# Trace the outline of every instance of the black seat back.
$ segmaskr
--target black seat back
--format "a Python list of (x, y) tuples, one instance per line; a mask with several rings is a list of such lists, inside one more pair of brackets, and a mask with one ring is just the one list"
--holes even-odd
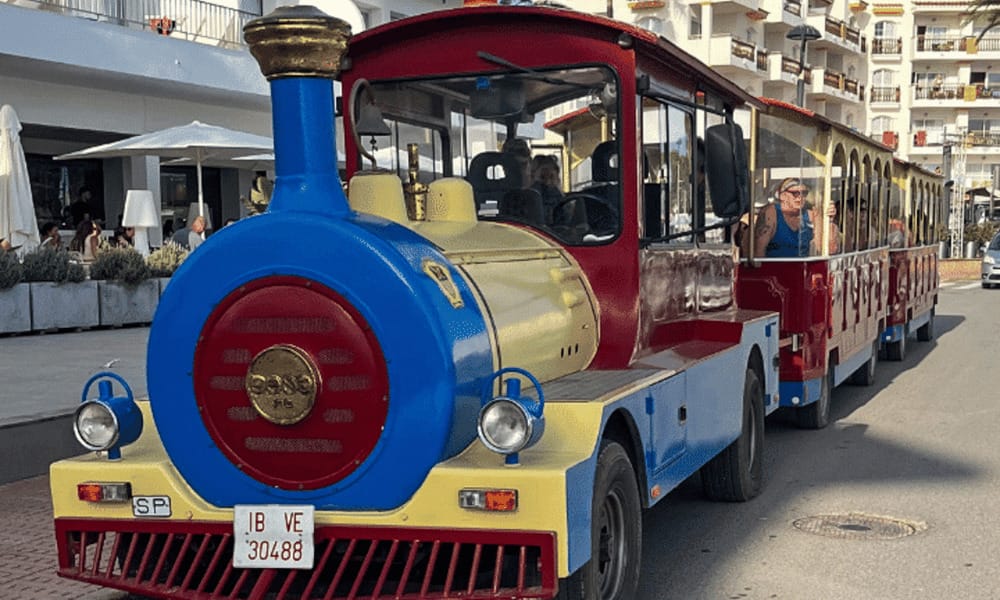
[(507, 192), (524, 187), (523, 172), (517, 158), (510, 154), (493, 151), (479, 153), (472, 159), (466, 179), (472, 185), (477, 209), (481, 209), (485, 203), (494, 203), (498, 205)]

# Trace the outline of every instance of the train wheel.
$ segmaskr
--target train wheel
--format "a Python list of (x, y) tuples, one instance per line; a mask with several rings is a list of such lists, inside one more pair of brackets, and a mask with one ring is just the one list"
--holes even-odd
[(896, 361), (904, 361), (906, 354), (906, 336), (905, 334), (897, 341), (888, 343), (886, 346), (886, 355), (889, 360)]
[(621, 445), (616, 442), (606, 440), (602, 444), (597, 463), (592, 504), (591, 545), (591, 560), (570, 577), (561, 582), (558, 598), (566, 600), (630, 600), (635, 597), (639, 575), (641, 552), (641, 506), (636, 478), (630, 459)]
[(924, 342), (932, 340), (934, 336), (934, 312), (932, 309), (928, 322), (917, 329), (917, 339)]
[(877, 360), (878, 356), (878, 341), (873, 342), (871, 358), (852, 375), (850, 380), (852, 384), (862, 386), (869, 386), (873, 385), (875, 381)]
[(821, 393), (820, 397), (817, 401), (803, 407), (797, 408), (795, 413), (799, 427), (805, 429), (821, 429), (827, 426), (829, 422), (830, 408), (833, 387), (831, 374), (827, 373), (823, 378), (821, 384)]
[(762, 480), (762, 468), (764, 431), (763, 388), (758, 375), (751, 369), (747, 368), (743, 396), (743, 421), (741, 435), (728, 447), (702, 468), (700, 473), (703, 491), (709, 499), (722, 501), (741, 502), (753, 498), (760, 492)]

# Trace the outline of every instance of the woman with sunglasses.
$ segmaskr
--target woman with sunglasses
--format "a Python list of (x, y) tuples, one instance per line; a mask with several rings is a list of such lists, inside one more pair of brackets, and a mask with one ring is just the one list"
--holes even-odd
[[(755, 257), (804, 257), (817, 253), (816, 248), (821, 246), (815, 238), (821, 237), (822, 233), (812, 226), (816, 213), (805, 206), (810, 190), (799, 178), (789, 177), (781, 181), (777, 188), (776, 201), (763, 207), (757, 219), (755, 229)], [(835, 240), (839, 236), (833, 229), (837, 226), (831, 222), (831, 238)], [(829, 250), (835, 252), (835, 247)]]

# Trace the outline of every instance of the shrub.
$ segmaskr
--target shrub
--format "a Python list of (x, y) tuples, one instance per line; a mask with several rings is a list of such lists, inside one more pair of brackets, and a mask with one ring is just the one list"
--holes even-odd
[(14, 252), (4, 252), (0, 251), (0, 290), (8, 289), (19, 283), (23, 277), (23, 267)]
[(91, 278), (97, 280), (106, 280), (120, 282), (129, 285), (136, 285), (150, 278), (151, 272), (144, 259), (140, 253), (132, 248), (111, 248), (98, 253), (90, 269)]
[(971, 224), (966, 227), (964, 234), (964, 240), (966, 243), (971, 242), (975, 242), (977, 247), (987, 244), (991, 241), (992, 237), (997, 233), (997, 224), (988, 222), (981, 224)]
[(160, 248), (152, 252), (146, 261), (152, 272), (152, 276), (157, 277), (170, 277), (187, 257), (190, 252), (180, 245), (169, 240)]
[(85, 271), (81, 265), (70, 262), (69, 254), (65, 251), (56, 250), (49, 248), (42, 248), (24, 255), (23, 268), (23, 279), (28, 282), (52, 282), (59, 283), (84, 281), (86, 277)]

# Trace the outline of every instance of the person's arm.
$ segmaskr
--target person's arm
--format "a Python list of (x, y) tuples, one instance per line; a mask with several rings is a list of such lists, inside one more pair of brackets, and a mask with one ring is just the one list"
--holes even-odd
[(813, 222), (814, 235), (812, 253), (815, 255), (823, 254), (820, 249), (824, 247), (823, 237), (825, 232), (825, 225), (824, 221), (829, 221), (829, 240), (827, 240), (825, 245), (829, 254), (837, 254), (840, 250), (840, 230), (836, 223), (836, 206), (832, 204), (828, 204), (824, 218), (820, 218), (817, 210), (813, 209), (810, 212), (810, 216)]
[(754, 257), (764, 257), (766, 254), (766, 248), (773, 238), (775, 233), (777, 224), (776, 213), (777, 207), (771, 203), (763, 208), (757, 218), (754, 229)]
[(90, 238), (89, 243), (91, 247), (91, 251), (92, 255), (96, 257), (99, 247), (99, 235), (95, 235)]

